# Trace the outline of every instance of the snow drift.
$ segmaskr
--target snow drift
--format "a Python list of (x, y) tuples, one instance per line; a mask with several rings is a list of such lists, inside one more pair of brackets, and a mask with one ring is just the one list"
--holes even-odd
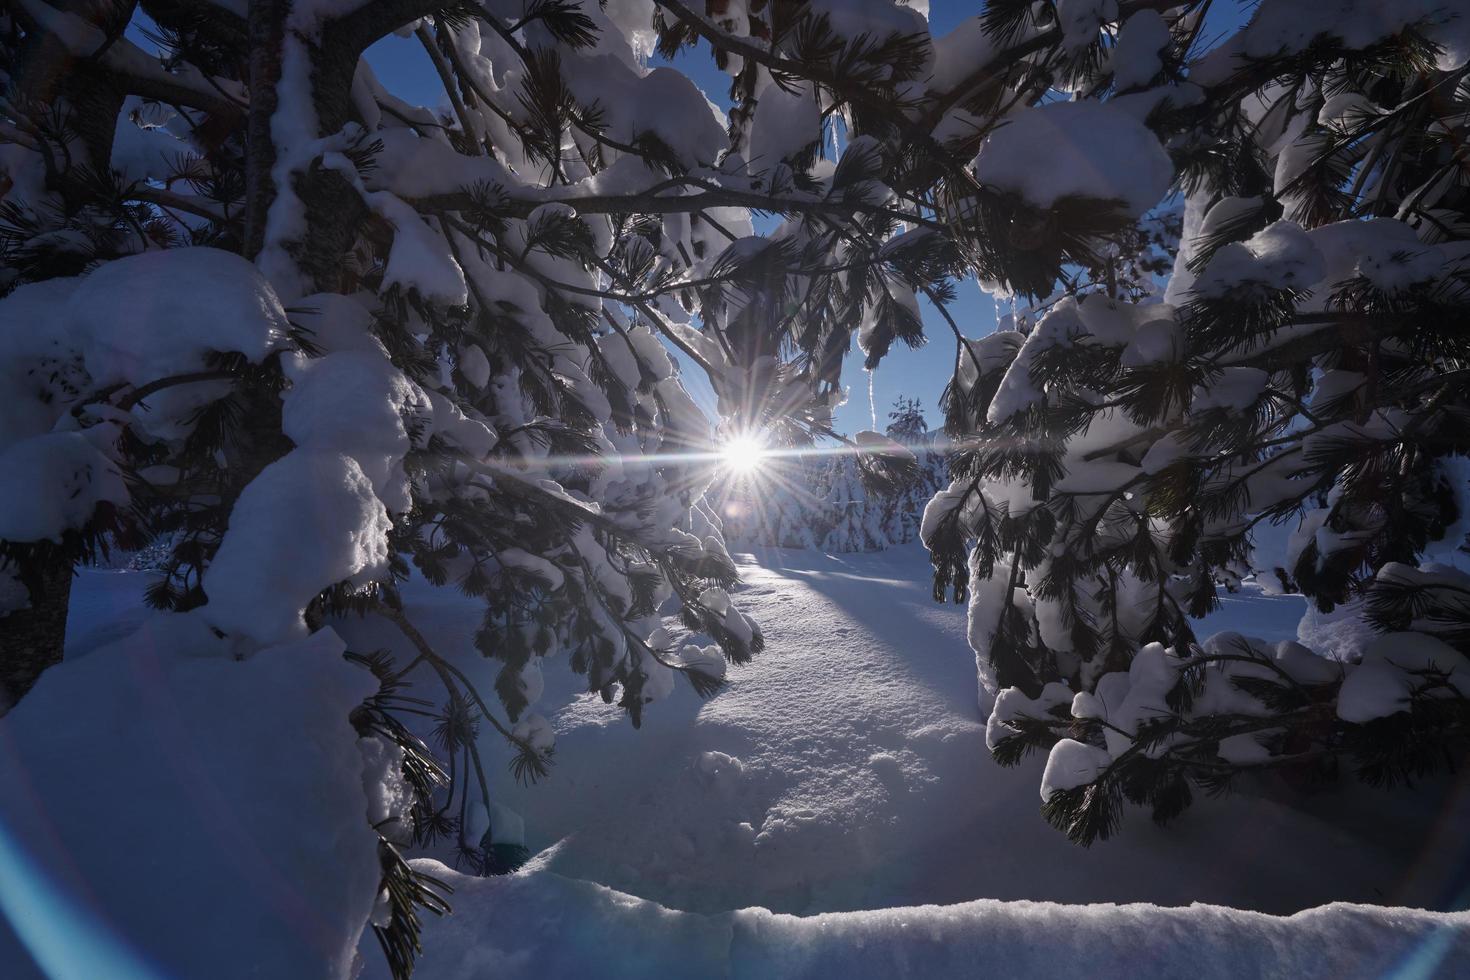
[[(1168, 909), (1145, 905), (1061, 905), (1052, 903), (977, 901), (945, 907), (927, 906), (799, 917), (753, 908), (713, 915), (678, 912), (593, 884), (533, 869), (502, 879), (470, 879), (428, 861), (415, 863), (455, 886), (455, 914), (427, 925), (426, 949), (414, 976), (427, 980), (473, 977), (819, 977), (870, 978), (1101, 976), (1188, 976), (1196, 978), (1374, 978), (1387, 976), (1454, 977), (1470, 952), (1470, 913), (1443, 914), (1336, 904), (1282, 918), (1207, 905)], [(375, 980), (388, 975), (376, 962), (363, 976)]]
[(348, 713), (379, 686), (368, 672), (341, 659), (342, 642), (330, 629), (239, 661), (229, 658), (224, 643), (194, 615), (160, 616), (146, 621), (132, 636), (48, 671), (0, 726), (0, 924), (0, 975), (12, 980), (33, 976), (64, 980), (111, 977), (139, 980), (167, 977), (350, 977), (379, 885), (378, 837), (369, 826), (364, 754)]

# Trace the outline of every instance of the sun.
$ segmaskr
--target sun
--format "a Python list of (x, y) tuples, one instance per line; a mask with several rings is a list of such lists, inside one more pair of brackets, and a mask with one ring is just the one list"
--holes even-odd
[(723, 444), (720, 451), (724, 465), (732, 472), (739, 475), (752, 475), (759, 471), (766, 459), (766, 449), (760, 440), (750, 435), (741, 435), (732, 438)]

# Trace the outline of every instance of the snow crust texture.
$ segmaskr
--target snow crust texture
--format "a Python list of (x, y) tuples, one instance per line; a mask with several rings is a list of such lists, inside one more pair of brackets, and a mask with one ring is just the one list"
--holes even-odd
[[(1470, 804), (1437, 788), (1396, 796), (1349, 785), (1315, 797), (1242, 793), (1195, 808), (1165, 830), (1136, 814), (1108, 843), (1082, 850), (1049, 827), (1038, 813), (1044, 753), (1008, 770), (989, 761), (983, 716), (976, 711), (975, 660), (966, 648), (964, 607), (934, 605), (924, 578), (927, 555), (918, 544), (874, 554), (835, 555), (779, 549), (736, 556), (745, 583), (731, 596), (764, 627), (767, 647), (760, 659), (728, 671), (728, 688), (707, 702), (677, 684), (636, 731), (562, 669), (548, 664), (539, 708), (555, 731), (558, 764), (537, 786), (500, 788), (497, 800), (524, 817), (527, 846), (556, 874), (593, 881), (667, 907), (712, 914), (753, 905), (798, 914), (991, 899), (1186, 904), (1199, 901), (1284, 915), (1338, 900), (1438, 907), (1467, 848), (1444, 832)], [(405, 594), (409, 612), (433, 645), (479, 683), (491, 684), (495, 670), (469, 644), (480, 613), (462, 598), (434, 593), (415, 581)], [(1275, 644), (1294, 639), (1301, 599), (1258, 596), (1232, 600), (1200, 626), (1205, 633), (1236, 629)], [(400, 639), (355, 616), (335, 624), (353, 649), (387, 648), (397, 657), (411, 655)], [(1116, 710), (1142, 715), (1150, 688), (1141, 666), (1136, 698)], [(492, 736), (479, 743), (487, 769), (505, 758)], [(1052, 699), (1065, 709), (1071, 694)]]
[[(944, 907), (930, 906), (798, 917), (752, 908), (710, 916), (678, 912), (603, 887), (536, 869), (503, 879), (466, 879), (431, 861), (417, 866), (453, 882), (457, 908), (454, 916), (428, 924), (427, 950), (414, 976), (429, 980), (479, 976), (530, 977), (547, 976), (765, 978), (866, 978), (1120, 976), (1187, 976), (1197, 978), (1379, 978), (1409, 967), (1417, 977), (1454, 977), (1470, 953), (1470, 914), (1441, 914), (1336, 904), (1282, 918), (1208, 905), (1164, 909), (1143, 905), (1068, 906), (1049, 903), (979, 901)], [(365, 976), (374, 980), (387, 975), (376, 963)]]

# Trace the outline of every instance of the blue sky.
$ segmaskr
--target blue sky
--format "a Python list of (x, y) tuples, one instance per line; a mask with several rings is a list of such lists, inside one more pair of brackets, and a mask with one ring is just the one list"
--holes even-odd
[[(880, 431), (886, 423), (888, 409), (899, 395), (919, 398), (932, 428), (941, 424), (937, 401), (950, 375), (955, 350), (952, 332), (925, 301), (925, 324), (930, 343), (914, 351), (898, 342), (871, 377), (873, 401)], [(442, 87), (416, 39), (390, 36), (377, 43), (366, 55), (381, 79), (396, 94), (410, 102), (435, 106), (444, 100)], [(849, 433), (872, 427), (869, 399), (869, 374), (862, 369), (862, 357), (855, 344), (844, 365), (843, 382), (849, 389), (848, 402), (836, 414), (837, 431)], [(971, 280), (958, 285), (959, 300), (950, 309), (966, 335), (977, 336), (993, 332), (996, 320), (994, 303)], [(696, 50), (681, 55), (675, 64), (695, 81), (715, 103), (727, 108), (729, 77), (717, 70), (703, 41)], [(931, 26), (935, 33), (946, 33), (968, 13), (980, 8), (975, 2), (940, 1), (931, 6)], [(685, 370), (686, 385), (705, 409), (713, 411), (713, 395), (696, 371)]]
[[(952, 369), (955, 347), (952, 331), (923, 299), (925, 329), (930, 342), (915, 351), (897, 342), (877, 370), (870, 375), (862, 368), (863, 359), (855, 344), (844, 365), (843, 381), (849, 390), (848, 402), (836, 413), (836, 428), (845, 434), (873, 427), (873, 411), (881, 431), (893, 401), (900, 395), (919, 399), (932, 429), (942, 422), (937, 403)], [(399, 96), (417, 104), (438, 105), (445, 100), (442, 87), (417, 40), (388, 36), (366, 53), (379, 77)], [(972, 337), (993, 333), (997, 320), (997, 306), (973, 279), (958, 283), (957, 300), (949, 309), (963, 332)], [(696, 49), (681, 53), (674, 63), (697, 83), (714, 103), (728, 109), (728, 77), (715, 67), (707, 46), (702, 41)], [(934, 35), (946, 34), (966, 18), (977, 14), (984, 6), (974, 0), (931, 0), (930, 23)], [(1223, 4), (1211, 12), (1210, 26), (1217, 30), (1236, 26), (1246, 13), (1239, 5)], [(686, 366), (686, 384), (701, 405), (713, 413), (713, 396), (703, 378)], [(763, 231), (772, 226), (757, 221), (757, 229)]]

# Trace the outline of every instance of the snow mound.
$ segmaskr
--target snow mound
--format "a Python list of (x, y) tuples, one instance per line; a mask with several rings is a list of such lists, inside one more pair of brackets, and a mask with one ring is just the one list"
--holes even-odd
[(354, 458), (335, 452), (297, 449), (266, 467), (242, 492), (230, 516), (229, 526), (202, 583), (209, 598), (206, 615), (215, 627), (244, 635), (263, 644), (305, 635), (304, 611), (313, 598), (324, 589), (346, 580), (361, 585), (385, 571), (389, 552), (387, 536), (392, 526), (383, 503), (376, 497), (372, 483)]
[(630, 145), (650, 134), (660, 140), (685, 168), (711, 165), (729, 143), (723, 127), (699, 89), (685, 76), (672, 68), (658, 67), (641, 76), (619, 64), (611, 55), (567, 59), (562, 63), (569, 89), (583, 105), (596, 105), (610, 137)]
[(81, 432), (56, 432), (26, 438), (0, 452), (0, 539), (14, 542), (61, 541), (65, 531), (82, 527), (92, 518), (99, 503), (126, 504), (130, 496), (118, 468)]
[(1462, 64), (1470, 50), (1470, 20), (1457, 0), (1397, 0), (1393, 3), (1383, 3), (1378, 0), (1270, 0), (1259, 5), (1247, 26), (1210, 52), (1192, 69), (1191, 80), (1207, 85), (1217, 84), (1252, 60), (1298, 53), (1314, 42), (1329, 38), (1352, 50), (1363, 50), (1412, 26), (1441, 48), (1436, 60), (1440, 70), (1450, 71)]
[(284, 343), (290, 324), (271, 286), (251, 262), (237, 255), (213, 248), (195, 247), (144, 252), (106, 263), (77, 284), (68, 309), (71, 328), (85, 353), (87, 369), (96, 385), (124, 382), (140, 385), (165, 377), (202, 370), (206, 352), (239, 352), (255, 363)]
[(194, 615), (158, 615), (124, 641), (48, 670), (27, 697), (0, 722), (0, 976), (13, 980), (31, 977), (275, 977), (350, 977), (360, 935), (375, 901), (380, 874), (376, 836), (369, 827), (359, 740), (347, 718), (352, 708), (378, 689), (370, 673), (342, 660), (342, 642), (330, 629), (240, 663), (221, 654), (221, 644)]
[[(415, 980), (473, 977), (826, 977), (862, 978), (991, 976), (1020, 977), (1157, 975), (1205, 978), (1365, 978), (1385, 976), (1411, 962), (1414, 977), (1452, 977), (1470, 954), (1470, 913), (1446, 914), (1336, 904), (1282, 918), (1208, 905), (1166, 909), (1145, 905), (1070, 906), (1050, 903), (982, 901), (800, 917), (751, 908), (709, 916), (679, 912), (588, 882), (568, 879), (538, 868), (500, 879), (470, 879), (429, 860), (414, 865), (454, 885), (454, 915), (429, 922)], [(381, 964), (371, 963), (365, 980), (387, 977)]]
[(1049, 799), (1055, 792), (1067, 790), (1093, 782), (1112, 763), (1112, 758), (1106, 750), (1070, 739), (1062, 739), (1050, 751), (1041, 786), (1041, 796), (1044, 801)]
[(753, 171), (760, 172), (771, 168), (822, 139), (820, 106), (805, 83), (794, 85), (792, 92), (770, 83), (760, 95), (752, 121), (747, 143), (747, 155)]
[(1308, 289), (1320, 281), (1326, 272), (1321, 254), (1301, 227), (1290, 221), (1277, 221), (1242, 243), (1231, 243), (1219, 248), (1195, 284), (1194, 292), (1201, 297), (1222, 297), (1250, 289)]
[(1127, 112), (1109, 104), (1093, 102), (1051, 103), (1021, 112), (991, 133), (981, 146), (976, 161), (976, 175), (983, 184), (1018, 194), (1029, 203), (1044, 208), (1052, 207), (1059, 199), (1071, 196), (1122, 202), (1131, 217), (1139, 217), (1162, 198), (1172, 179), (1171, 161), (1152, 131)]
[(1349, 723), (1364, 723), (1410, 709), (1412, 693), (1419, 692), (1425, 697), (1463, 697), (1470, 693), (1470, 674), (1459, 651), (1433, 636), (1417, 633), (1401, 632), (1376, 636), (1366, 644), (1360, 665), (1345, 677), (1339, 696), (1338, 716)]
[(337, 351), (320, 358), (304, 359), (289, 369), (293, 387), (284, 395), (282, 430), (299, 448), (339, 451), (351, 456), (371, 480), (376, 494), (391, 512), (404, 512), (411, 506), (410, 486), (401, 461), (412, 445), (406, 419), (423, 428), (432, 420), (433, 408), (427, 395), (378, 351)]
[[(1283, 915), (1335, 901), (1443, 907), (1468, 846), (1450, 832), (1470, 804), (1428, 784), (1415, 794), (1388, 794), (1348, 784), (1314, 796), (1253, 785), (1227, 799), (1202, 803), (1166, 829), (1132, 813), (1115, 840), (1079, 849), (1042, 819), (1037, 791), (1047, 755), (1038, 752), (1009, 770), (989, 758), (963, 606), (934, 604), (930, 592), (927, 553), (916, 544), (875, 554), (832, 555), (780, 549), (736, 556), (744, 582), (733, 599), (763, 627), (767, 649), (749, 665), (731, 666), (724, 691), (703, 702), (680, 681), (638, 731), (560, 665), (547, 664), (539, 707), (555, 729), (557, 765), (535, 786), (498, 785), (496, 800), (525, 817), (526, 846), (546, 853), (547, 869), (682, 910), (715, 913), (754, 905), (799, 914), (990, 899), (1090, 902), (1210, 903)], [(484, 612), (463, 597), (432, 591), (415, 578), (405, 586), (405, 602), (431, 643), (485, 689), (494, 683), (495, 669), (470, 643)], [(1204, 635), (1233, 629), (1276, 642), (1294, 638), (1302, 601), (1242, 592), (1198, 627)], [(354, 649), (386, 649), (405, 664), (414, 650), (371, 618), (345, 617), (334, 624)], [(487, 770), (503, 767), (506, 752), (492, 733), (479, 742)]]
[(0, 301), (0, 386), (6, 410), (0, 413), (0, 447), (50, 431), (86, 383), (80, 352), (76, 351), (64, 328), (64, 310), (78, 279), (65, 278), (20, 285)]

